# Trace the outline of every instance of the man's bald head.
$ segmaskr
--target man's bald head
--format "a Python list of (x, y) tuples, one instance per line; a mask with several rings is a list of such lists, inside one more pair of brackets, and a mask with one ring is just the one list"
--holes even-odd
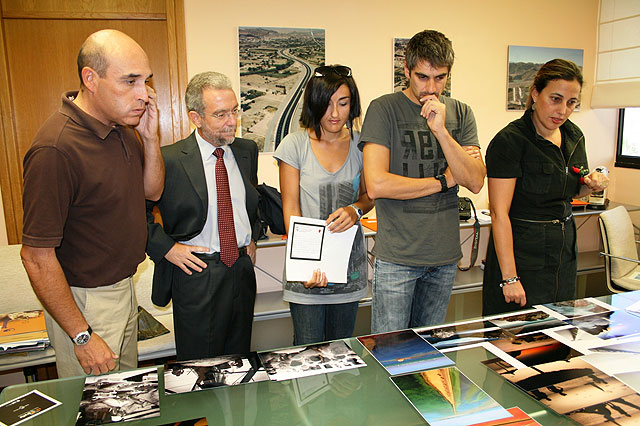
[(146, 58), (146, 54), (139, 44), (126, 34), (116, 30), (107, 29), (98, 31), (90, 35), (83, 43), (79, 51), (77, 59), (78, 74), (80, 79), (81, 86), (84, 86), (82, 74), (82, 69), (86, 67), (92, 68), (101, 78), (105, 78), (110, 59), (115, 55), (128, 54), (126, 55), (143, 54)]

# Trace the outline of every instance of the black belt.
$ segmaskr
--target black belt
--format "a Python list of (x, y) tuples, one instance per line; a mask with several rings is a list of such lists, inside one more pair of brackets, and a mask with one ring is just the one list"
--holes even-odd
[(568, 221), (572, 219), (573, 215), (569, 213), (569, 215), (565, 217), (560, 219), (546, 220), (535, 220), (529, 219), (513, 218), (509, 218), (512, 220), (531, 223), (550, 224), (556, 224), (565, 223)]
[[(205, 260), (209, 260), (220, 261), (220, 254), (219, 252), (209, 253), (204, 253), (194, 252), (193, 254), (200, 259)], [(247, 254), (247, 246), (238, 248), (239, 256), (243, 256)]]

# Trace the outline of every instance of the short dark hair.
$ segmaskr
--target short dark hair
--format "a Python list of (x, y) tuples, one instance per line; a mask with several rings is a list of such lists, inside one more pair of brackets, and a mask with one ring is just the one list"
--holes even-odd
[(98, 75), (103, 79), (106, 75), (108, 64), (107, 56), (103, 46), (95, 41), (93, 37), (90, 36), (82, 45), (79, 51), (77, 58), (78, 75), (80, 80), (81, 86), (84, 86), (82, 75), (82, 69), (85, 67), (89, 67), (96, 71)]
[(533, 104), (532, 91), (535, 88), (539, 94), (547, 86), (550, 81), (560, 79), (568, 81), (578, 81), (582, 89), (583, 83), (583, 76), (581, 70), (574, 62), (563, 59), (554, 59), (544, 64), (540, 69), (539, 69), (529, 90), (529, 93), (526, 104), (526, 109), (530, 108)]
[[(327, 110), (331, 97), (343, 84), (347, 85), (350, 93), (350, 108), (349, 117), (347, 121), (347, 127), (352, 131), (354, 124), (358, 126), (358, 120), (361, 114), (361, 104), (358, 89), (352, 76), (344, 76), (334, 72), (327, 72), (322, 76), (313, 75), (306, 85), (304, 95), (303, 107), (300, 119), (300, 123), (303, 128), (309, 129), (313, 129), (318, 139), (321, 135), (321, 120)], [(332, 65), (328, 67), (335, 67), (339, 65)]]
[(421, 61), (426, 61), (433, 67), (440, 67), (447, 66), (450, 73), (454, 60), (454, 53), (451, 41), (443, 34), (434, 30), (425, 30), (414, 35), (408, 42), (405, 53), (405, 59), (406, 65), (409, 71), (413, 70)]

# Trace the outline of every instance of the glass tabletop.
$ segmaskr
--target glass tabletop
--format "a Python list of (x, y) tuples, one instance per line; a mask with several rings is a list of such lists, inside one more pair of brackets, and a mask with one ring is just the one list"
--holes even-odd
[[(387, 372), (355, 338), (345, 340), (363, 360), (367, 367), (279, 382), (270, 381), (210, 389), (181, 394), (164, 395), (163, 367), (159, 365), (160, 405), (160, 417), (127, 422), (132, 425), (157, 425), (206, 417), (208, 424), (245, 425), (424, 425), (425, 421), (393, 384)], [(570, 425), (577, 424), (563, 416), (557, 414), (523, 392), (483, 365), (482, 361), (495, 357), (481, 346), (447, 353), (461, 371), (505, 408), (519, 407), (542, 425)], [(34, 425), (71, 425), (75, 423), (84, 384), (83, 376), (10, 386), (0, 394), (0, 402), (5, 402), (35, 389), (62, 402), (63, 405), (41, 415), (26, 423)]]

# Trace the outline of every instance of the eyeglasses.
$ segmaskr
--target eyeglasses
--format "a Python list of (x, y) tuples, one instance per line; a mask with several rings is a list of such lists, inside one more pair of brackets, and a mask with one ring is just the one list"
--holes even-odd
[(340, 76), (345, 77), (352, 77), (352, 69), (346, 66), (338, 65), (336, 66), (323, 66), (317, 67), (314, 71), (314, 77), (325, 77), (328, 73), (332, 72)]
[(228, 111), (224, 111), (215, 113), (207, 113), (203, 112), (204, 115), (208, 115), (218, 120), (221, 120), (231, 118), (232, 116), (237, 118), (240, 114), (241, 113), (240, 109), (237, 107), (232, 110)]

